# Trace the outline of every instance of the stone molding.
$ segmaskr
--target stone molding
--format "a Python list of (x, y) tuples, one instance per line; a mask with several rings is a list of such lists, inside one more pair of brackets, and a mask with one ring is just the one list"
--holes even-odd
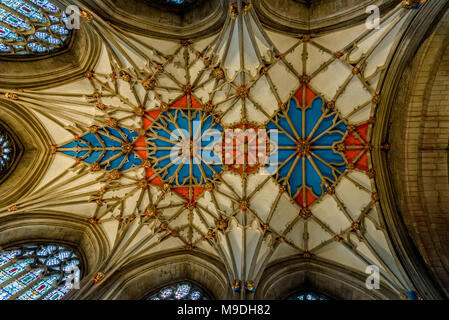
[(339, 29), (346, 28), (359, 24), (367, 19), (369, 15), (366, 12), (366, 8), (370, 5), (378, 5), (380, 9), (381, 15), (386, 14), (398, 4), (401, 0), (351, 0), (347, 1), (337, 0), (328, 0), (314, 1), (309, 5), (300, 1), (286, 0), (262, 0), (258, 1), (254, 1), (254, 6), (261, 22), (268, 27), (281, 32), (293, 35), (297, 35), (303, 33), (311, 33), (315, 34), (332, 31)]
[(390, 289), (381, 284), (380, 290), (367, 290), (365, 283), (368, 275), (351, 270), (345, 267), (316, 258), (312, 259), (305, 259), (299, 256), (298, 258), (282, 260), (270, 265), (264, 272), (257, 291), (255, 295), (255, 299), (262, 299), (271, 300), (286, 299), (293, 293), (302, 289), (311, 289), (337, 300), (396, 300), (400, 299), (399, 295)]
[(214, 0), (204, 1), (195, 6), (189, 6), (185, 10), (181, 11), (163, 9), (159, 6), (148, 1), (148, 2), (136, 0), (116, 0), (118, 1), (106, 0), (101, 1), (95, 0), (84, 0), (83, 3), (90, 9), (96, 13), (106, 21), (109, 21), (122, 29), (133, 33), (165, 39), (192, 39), (210, 36), (220, 31), (228, 12), (228, 0)]
[[(435, 281), (409, 234), (398, 206), (397, 199), (387, 159), (389, 155), (383, 150), (373, 150), (372, 159), (376, 173), (376, 183), (379, 194), (383, 218), (389, 235), (402, 266), (405, 270), (416, 289), (425, 299), (441, 299), (445, 296), (440, 287)], [(389, 125), (383, 125), (390, 123), (391, 112), (395, 106), (396, 95), (404, 72), (413, 59), (418, 49), (440, 19), (443, 13), (447, 10), (449, 3), (441, 1), (433, 1), (414, 13), (408, 26), (397, 48), (391, 64), (382, 79), (381, 98), (376, 114), (376, 125), (374, 126), (372, 140), (374, 145), (385, 145), (388, 141)]]

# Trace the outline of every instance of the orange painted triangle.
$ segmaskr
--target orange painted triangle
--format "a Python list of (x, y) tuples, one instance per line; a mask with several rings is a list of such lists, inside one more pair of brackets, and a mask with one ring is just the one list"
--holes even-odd
[(361, 153), (365, 151), (365, 149), (354, 149), (352, 150), (347, 150), (345, 151), (345, 155), (348, 161), (349, 162), (353, 162), (353, 160), (357, 158), (360, 154)]
[(361, 140), (357, 137), (351, 132), (349, 132), (345, 140), (344, 144), (347, 146), (364, 146), (365, 144), (364, 142), (360, 141)]
[[(184, 96), (173, 103), (172, 102), (171, 107), (175, 107), (188, 108), (188, 104), (187, 95), (184, 95)], [(201, 109), (202, 107), (201, 103), (198, 102), (192, 94), (190, 94), (191, 102), (191, 107)]]
[[(156, 120), (159, 116), (162, 111), (160, 110), (156, 110), (148, 112), (146, 114), (153, 119)], [(143, 120), (144, 124), (144, 128), (145, 130), (149, 128), (154, 121), (151, 120), (146, 117), (144, 117)]]
[(366, 149), (357, 149), (355, 150), (347, 150), (345, 151), (345, 155), (348, 161), (348, 162), (353, 163), (354, 159), (356, 159), (362, 153), (363, 153), (360, 158), (355, 165), (355, 167), (359, 169), (364, 171), (368, 171), (369, 170), (368, 159), (368, 153)]
[(302, 208), (307, 207), (314, 203), (317, 199), (309, 189), (306, 189), (306, 200), (304, 204), (303, 196), (302, 192), (303, 188), (300, 188), (301, 191), (295, 200)]
[[(140, 137), (138, 138), (140, 139), (137, 139), (134, 145), (136, 146), (134, 147), (146, 147), (146, 143), (145, 138), (144, 136)], [(144, 150), (139, 150), (137, 151), (136, 151), (140, 156), (142, 159), (146, 159), (146, 151)]]
[(368, 158), (368, 152), (365, 152), (357, 162), (355, 166), (359, 169), (365, 171), (369, 171)]
[[(163, 185), (163, 181), (162, 183), (161, 179), (157, 176), (151, 180), (150, 183), (157, 186), (162, 187)], [(154, 175), (155, 175), (155, 172), (151, 169), (147, 169), (146, 171), (146, 175), (147, 179), (148, 179)]]
[[(317, 96), (311, 89), (306, 86), (305, 85), (306, 91), (306, 106), (309, 106), (315, 97)], [(302, 106), (303, 104), (303, 94), (304, 86), (303, 86), (295, 93), (294, 97), (298, 100), (299, 104), (299, 106)]]
[(366, 143), (368, 134), (369, 123), (366, 123), (362, 125), (357, 127), (356, 130), (358, 134), (359, 134), (361, 138), (363, 138)]
[(188, 201), (192, 201), (195, 202), (199, 194), (200, 195), (205, 189), (205, 187), (192, 187), (193, 189), (193, 197), (191, 200), (189, 197), (189, 187), (174, 187), (176, 188), (172, 188), (172, 190), (185, 197)]
[(362, 141), (351, 132), (349, 132), (345, 140), (345, 145), (353, 145), (362, 146), (366, 145), (369, 123), (366, 123), (357, 127), (355, 130), (359, 136), (364, 140)]

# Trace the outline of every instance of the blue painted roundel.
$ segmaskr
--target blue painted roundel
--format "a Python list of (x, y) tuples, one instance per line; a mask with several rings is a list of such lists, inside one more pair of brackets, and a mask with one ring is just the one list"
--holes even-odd
[(161, 115), (150, 127), (147, 132), (148, 158), (163, 181), (176, 186), (190, 186), (202, 185), (214, 179), (214, 174), (221, 172), (222, 168), (221, 145), (222, 134), (223, 130), (221, 126), (213, 121), (213, 116), (199, 109), (171, 109)]
[(271, 140), (273, 130), (277, 130), (278, 134), (277, 151), (278, 163), (274, 175), (279, 184), (285, 186), (292, 197), (302, 203), (317, 199), (326, 192), (329, 186), (334, 185), (346, 168), (345, 160), (341, 154), (335, 151), (335, 144), (342, 142), (347, 130), (346, 125), (335, 110), (329, 109), (321, 97), (316, 97), (309, 106), (302, 107), (298, 105), (298, 101), (294, 98), (290, 100), (287, 110), (279, 112), (266, 126)]

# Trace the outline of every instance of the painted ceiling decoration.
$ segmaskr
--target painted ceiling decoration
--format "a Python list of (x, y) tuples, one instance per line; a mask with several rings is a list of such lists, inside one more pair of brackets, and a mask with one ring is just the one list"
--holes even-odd
[(331, 110), (324, 102), (322, 98), (311, 98), (316, 95), (309, 90), (309, 101), (303, 98), (300, 91), (298, 99), (292, 98), (289, 103), (288, 111), (279, 113), (268, 125), (267, 129), (276, 129), (281, 132), (278, 137), (278, 151), (281, 164), (276, 174), (276, 179), (280, 185), (284, 186), (295, 201), (303, 207), (308, 207), (318, 198), (325, 193), (332, 190), (333, 186), (346, 168), (346, 164), (342, 156), (335, 152), (339, 146), (338, 142), (342, 143), (347, 130), (346, 126), (335, 110)]
[[(84, 218), (107, 235), (112, 249), (91, 283), (77, 292), (76, 296), (87, 295), (95, 290), (97, 284), (112, 276), (121, 266), (139, 257), (173, 249), (204, 252), (223, 261), (229, 273), (229, 286), (243, 297), (256, 291), (258, 282), (267, 265), (285, 258), (324, 259), (364, 275), (368, 265), (378, 265), (382, 283), (399, 296), (415, 289), (392, 251), (380, 209), (370, 155), (372, 149), (389, 147), (370, 143), (382, 78), (402, 29), (412, 11), (406, 8), (418, 8), (421, 4), (401, 4), (385, 16), (380, 29), (367, 30), (365, 24), (323, 35), (306, 34), (293, 37), (263, 29), (249, 1), (230, 4), (227, 21), (218, 35), (196, 40), (168, 41), (131, 34), (103, 21), (93, 11), (83, 15), (103, 39), (102, 53), (97, 66), (78, 81), (43, 90), (0, 90), (2, 97), (29, 109), (45, 124), (54, 141), (51, 150), (52, 164), (38, 187), (9, 208), (0, 208), (0, 216), (39, 211), (67, 212)], [(256, 147), (257, 154), (267, 152), (267, 158), (279, 160), (267, 164), (265, 157), (251, 158), (252, 139), (229, 139), (224, 132), (231, 129), (235, 132), (266, 132), (269, 137)], [(237, 152), (227, 154), (224, 148), (227, 144), (244, 146), (243, 156)], [(204, 161), (202, 150), (211, 155), (214, 161)]]
[(51, 2), (46, 0), (0, 0), (0, 56), (42, 54), (51, 52), (63, 47), (68, 41), (70, 37), (70, 31), (66, 28), (67, 18), (65, 12), (61, 10)]

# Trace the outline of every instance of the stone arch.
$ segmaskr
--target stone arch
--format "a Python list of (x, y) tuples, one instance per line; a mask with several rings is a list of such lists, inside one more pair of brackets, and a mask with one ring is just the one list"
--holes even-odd
[(228, 0), (219, 0), (197, 1), (188, 4), (177, 10), (166, 3), (162, 5), (157, 1), (120, 0), (116, 1), (109, 0), (101, 1), (86, 0), (85, 3), (103, 18), (106, 20), (110, 20), (116, 25), (128, 31), (139, 34), (148, 35), (165, 39), (190, 39), (209, 36), (219, 31), (224, 23), (228, 10)]
[[(399, 45), (385, 78), (383, 80), (382, 97), (376, 113), (376, 124), (373, 131), (373, 144), (388, 145), (390, 151), (374, 150), (373, 155), (380, 201), (387, 229), (393, 241), (400, 260), (417, 290), (426, 299), (441, 299), (444, 295), (441, 288), (448, 285), (448, 274), (441, 265), (441, 255), (445, 254), (435, 244), (435, 231), (432, 227), (431, 218), (426, 208), (427, 196), (441, 186), (443, 190), (448, 186), (447, 173), (445, 183), (436, 185), (437, 180), (445, 177), (440, 175), (434, 176), (425, 171), (431, 169), (422, 167), (424, 157), (422, 139), (425, 130), (435, 138), (434, 126), (426, 128), (426, 112), (436, 73), (439, 68), (448, 40), (448, 3), (436, 2), (427, 5), (420, 10), (409, 27)], [(436, 279), (434, 275), (445, 277), (446, 284)], [(444, 219), (439, 226), (444, 228)], [(438, 211), (437, 215), (444, 212)]]
[(177, 251), (175, 252), (166, 252), (155, 255), (140, 258), (131, 262), (105, 282), (101, 286), (92, 296), (86, 298), (91, 299), (126, 300), (144, 299), (152, 293), (168, 285), (179, 282), (185, 281), (189, 281), (197, 285), (204, 290), (205, 293), (218, 300), (230, 299), (232, 295), (226, 271), (222, 263), (210, 256), (202, 253), (187, 253), (183, 251)]
[[(11, 172), (13, 172), (16, 166), (17, 166), (23, 155), (23, 147), (13, 130), (6, 125), (0, 119), (0, 134), (5, 137), (8, 145), (7, 146), (10, 150), (8, 155), (10, 160), (8, 161), (4, 159), (4, 168), (8, 168), (1, 174), (0, 180), (0, 184), (7, 179)], [(0, 148), (3, 149), (5, 148), (1, 145), (5, 142), (0, 143)]]
[(290, 34), (307, 33), (319, 33), (351, 27), (366, 20), (368, 16), (366, 12), (367, 7), (371, 5), (377, 5), (382, 15), (387, 13), (398, 4), (401, 0), (389, 0), (385, 1), (373, 0), (322, 0), (318, 1), (284, 0), (262, 0), (253, 2), (257, 13), (263, 23), (271, 28)]
[[(449, 22), (449, 13), (447, 13), (435, 31), (422, 45), (410, 69), (405, 72), (402, 80), (405, 90), (398, 93), (399, 105), (404, 105), (405, 109), (393, 111), (393, 127), (391, 131), (389, 140), (393, 147), (388, 159), (395, 174), (395, 187), (399, 195), (399, 206), (409, 232), (426, 263), (437, 275), (442, 286), (448, 290), (449, 286), (449, 242), (445, 234), (449, 227), (449, 189), (448, 166), (449, 134), (449, 97), (447, 96), (449, 75)], [(408, 98), (402, 101), (403, 94), (407, 94)], [(399, 193), (400, 188), (405, 191)]]
[(51, 159), (48, 155), (51, 143), (51, 139), (46, 130), (37, 118), (29, 111), (10, 101), (2, 101), (0, 104), (0, 117), (2, 123), (13, 137), (19, 149), (20, 153), (15, 165), (9, 173), (0, 182), (0, 208), (8, 206), (12, 204), (18, 199), (37, 186), (49, 166)]
[[(17, 89), (28, 88), (44, 88), (69, 82), (75, 79), (80, 78), (89, 70), (93, 69), (99, 58), (101, 50), (101, 42), (88, 21), (81, 19), (80, 30), (72, 30), (71, 37), (67, 44), (61, 49), (44, 55), (28, 56), (0, 56), (0, 87), (5, 88)], [(74, 3), (68, 0), (52, 0), (62, 11), (69, 5)]]
[(332, 299), (341, 300), (398, 300), (400, 297), (380, 282), (380, 290), (368, 290), (365, 283), (368, 274), (362, 274), (323, 260), (317, 259), (310, 260), (310, 259), (297, 258), (286, 261), (280, 261), (270, 266), (265, 270), (255, 294), (255, 299), (278, 300), (284, 300), (293, 294), (303, 289), (311, 290), (324, 295)]
[(70, 246), (78, 251), (82, 260), (84, 276), (81, 285), (92, 278), (91, 274), (96, 271), (97, 267), (103, 262), (109, 251), (109, 245), (104, 234), (85, 220), (73, 215), (55, 212), (48, 213), (31, 213), (13, 214), (0, 218), (0, 247), (5, 249), (12, 246), (30, 242), (49, 243), (59, 243)]

